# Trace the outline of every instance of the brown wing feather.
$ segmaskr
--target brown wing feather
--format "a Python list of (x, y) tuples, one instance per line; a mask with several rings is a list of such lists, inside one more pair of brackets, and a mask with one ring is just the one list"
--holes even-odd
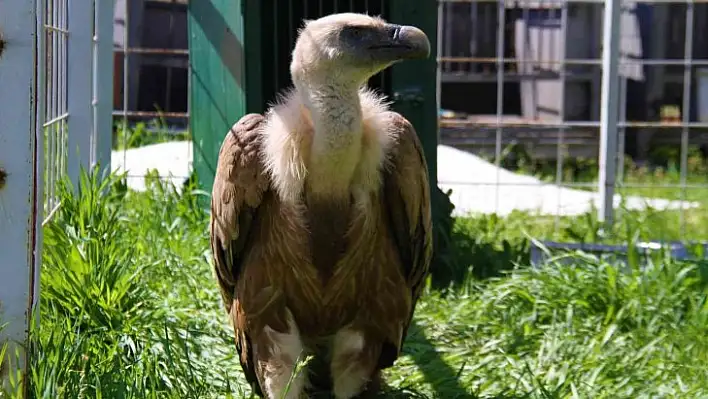
[(389, 223), (400, 257), (411, 295), (412, 304), (408, 319), (403, 328), (401, 339), (396, 348), (385, 349), (381, 354), (380, 367), (389, 367), (398, 355), (405, 339), (416, 304), (420, 296), (424, 282), (429, 272), (429, 266), (432, 258), (433, 244), (429, 181), (427, 165), (416, 131), (407, 119), (395, 112), (390, 112), (392, 127), (398, 131), (398, 141), (392, 152), (389, 167), (384, 176), (384, 199), (390, 219)]
[(211, 246), (216, 277), (225, 307), (234, 321), (237, 351), (245, 376), (256, 392), (260, 392), (253, 363), (250, 339), (243, 331), (239, 331), (236, 314), (240, 309), (233, 308), (235, 293), (235, 289), (244, 257), (248, 249), (250, 227), (255, 221), (256, 214), (264, 194), (269, 188), (269, 181), (260, 158), (261, 138), (260, 131), (264, 118), (258, 114), (248, 114), (241, 118), (230, 130), (223, 142), (220, 150), (212, 193), (210, 231)]

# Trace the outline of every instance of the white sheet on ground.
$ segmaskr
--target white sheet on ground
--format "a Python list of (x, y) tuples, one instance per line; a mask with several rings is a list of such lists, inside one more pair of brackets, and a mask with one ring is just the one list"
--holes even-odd
[[(600, 200), (599, 193), (562, 187), (544, 182), (532, 176), (517, 174), (494, 165), (473, 154), (441, 144), (438, 148), (438, 181), (442, 190), (453, 189), (451, 198), (455, 208), (455, 215), (478, 213), (506, 215), (515, 210), (534, 212), (547, 215), (577, 215), (591, 211), (593, 205), (597, 207)], [(190, 142), (181, 141), (150, 145), (124, 151), (114, 151), (112, 155), (112, 169), (118, 171), (128, 171), (128, 186), (132, 189), (140, 191), (145, 190), (144, 175), (151, 169), (156, 169), (161, 176), (173, 182), (179, 188), (191, 171), (192, 147)], [(697, 207), (699, 203), (674, 201), (633, 196), (627, 196), (624, 205), (628, 209), (640, 210), (649, 207), (659, 210)], [(620, 195), (614, 195), (614, 206), (618, 207), (622, 200)]]

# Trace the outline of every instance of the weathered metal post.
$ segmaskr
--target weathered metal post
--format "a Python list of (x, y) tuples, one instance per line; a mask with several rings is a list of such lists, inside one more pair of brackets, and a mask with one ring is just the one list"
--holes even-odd
[(94, 65), (93, 135), (91, 167), (99, 164), (101, 168), (110, 170), (111, 162), (113, 115), (113, 30), (114, 0), (95, 0), (94, 53), (93, 59)]
[(614, 217), (613, 201), (616, 177), (619, 98), (618, 78), (621, 4), (620, 0), (605, 0), (603, 25), (602, 74), (601, 97), (599, 170), (599, 189), (600, 197), (599, 218), (607, 227), (612, 225)]
[(28, 343), (32, 312), (38, 300), (39, 274), (39, 230), (41, 222), (38, 217), (41, 201), (41, 176), (38, 172), (38, 159), (42, 138), (37, 129), (37, 87), (36, 70), (37, 30), (38, 24), (35, 0), (0, 1), (0, 81), (2, 85), (0, 92), (0, 167), (2, 171), (0, 191), (0, 347), (7, 345), (6, 359), (0, 359), (0, 389), (24, 389), (28, 361), (25, 349)]

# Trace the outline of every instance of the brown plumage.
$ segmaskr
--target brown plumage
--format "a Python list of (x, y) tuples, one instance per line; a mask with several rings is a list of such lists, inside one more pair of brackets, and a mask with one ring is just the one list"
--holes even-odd
[(357, 14), (337, 14), (307, 23), (296, 42), (291, 69), (295, 87), (263, 116), (250, 113), (237, 122), (226, 136), (220, 151), (212, 196), (211, 239), (216, 275), (227, 312), (232, 318), (241, 366), (257, 394), (278, 399), (291, 376), (295, 362), (310, 354), (316, 356), (309, 368), (292, 382), (287, 398), (296, 398), (315, 390), (328, 390), (337, 398), (351, 398), (375, 387), (381, 369), (391, 366), (399, 354), (431, 260), (432, 240), (428, 175), (422, 149), (412, 125), (400, 115), (388, 110), (382, 98), (363, 88), (367, 78), (399, 60), (429, 56), (429, 41), (419, 29), (387, 24), (383, 20)]

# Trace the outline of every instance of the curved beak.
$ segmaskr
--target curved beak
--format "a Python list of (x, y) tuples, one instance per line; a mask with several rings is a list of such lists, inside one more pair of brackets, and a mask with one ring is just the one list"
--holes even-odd
[(389, 24), (385, 26), (386, 35), (381, 40), (369, 46), (369, 50), (373, 53), (375, 57), (388, 61), (396, 61), (410, 59), (420, 59), (427, 58), (430, 54), (430, 43), (426, 34), (419, 28), (412, 26), (402, 26), (393, 24)]

